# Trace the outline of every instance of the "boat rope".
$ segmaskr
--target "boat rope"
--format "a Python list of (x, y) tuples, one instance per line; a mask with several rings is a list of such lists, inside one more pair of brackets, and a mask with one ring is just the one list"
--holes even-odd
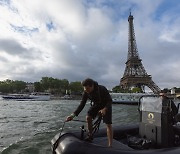
[[(92, 129), (93, 127), (92, 131), (92, 135), (93, 135), (97, 132), (98, 132), (102, 118), (101, 114), (100, 116), (99, 114), (97, 119), (93, 124)], [(73, 119), (72, 121), (74, 121), (86, 123), (86, 121), (77, 119)]]
[(92, 134), (94, 136), (95, 133), (98, 132), (102, 118), (102, 116), (100, 114), (95, 122), (94, 121)]

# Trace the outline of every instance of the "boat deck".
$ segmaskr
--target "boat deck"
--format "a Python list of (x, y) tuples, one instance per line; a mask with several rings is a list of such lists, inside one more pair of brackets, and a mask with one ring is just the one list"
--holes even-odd
[[(120, 142), (114, 139), (113, 138), (112, 148), (116, 149), (131, 150), (135, 150), (133, 149), (127, 145)], [(108, 143), (107, 137), (101, 137), (97, 138), (94, 138), (93, 143), (104, 147), (107, 147), (107, 143)]]

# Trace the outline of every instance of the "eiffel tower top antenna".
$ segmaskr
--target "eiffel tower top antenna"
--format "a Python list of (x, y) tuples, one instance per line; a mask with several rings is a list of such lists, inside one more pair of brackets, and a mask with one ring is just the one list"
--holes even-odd
[(131, 8), (129, 9), (130, 15), (131, 17)]

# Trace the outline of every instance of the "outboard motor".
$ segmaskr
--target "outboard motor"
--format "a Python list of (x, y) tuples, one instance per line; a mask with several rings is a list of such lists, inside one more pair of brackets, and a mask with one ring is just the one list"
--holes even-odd
[(141, 137), (152, 141), (152, 143), (154, 143), (157, 148), (162, 147), (169, 147), (173, 146), (174, 142), (173, 122), (172, 116), (173, 118), (173, 116), (170, 99), (163, 99), (159, 97), (151, 97), (147, 96), (149, 97), (142, 97), (140, 101), (140, 120), (139, 133)]

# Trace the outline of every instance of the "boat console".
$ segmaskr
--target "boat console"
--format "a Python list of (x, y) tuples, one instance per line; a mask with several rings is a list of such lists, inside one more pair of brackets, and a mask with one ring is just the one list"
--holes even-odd
[(174, 146), (175, 140), (175, 136), (173, 128), (174, 122), (174, 116), (172, 104), (173, 103), (172, 100), (168, 99), (163, 99), (160, 97), (142, 97), (140, 101), (141, 102), (139, 108), (140, 112), (140, 116), (139, 133), (140, 137), (147, 139), (152, 141), (152, 144), (158, 148), (159, 147), (163, 148), (170, 147)]

